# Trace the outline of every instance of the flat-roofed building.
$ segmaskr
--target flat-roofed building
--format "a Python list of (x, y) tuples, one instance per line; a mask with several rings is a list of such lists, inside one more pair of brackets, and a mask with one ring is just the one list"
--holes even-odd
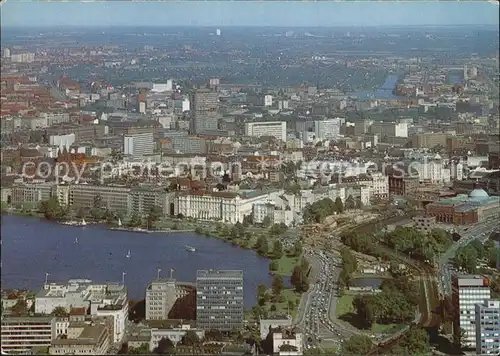
[(69, 280), (67, 284), (48, 283), (43, 286), (42, 290), (38, 292), (35, 298), (35, 313), (49, 315), (56, 307), (61, 307), (69, 311), (75, 308), (82, 308), (86, 315), (102, 317), (110, 317), (113, 321), (113, 332), (110, 336), (113, 342), (120, 342), (125, 334), (126, 323), (128, 316), (128, 300), (126, 287), (122, 284), (117, 283), (97, 284), (92, 284), (92, 280)]
[(92, 322), (70, 322), (68, 329), (68, 333), (65, 337), (61, 336), (53, 340), (52, 341), (49, 350), (49, 355), (103, 355), (107, 354), (112, 342), (106, 326), (102, 323), (96, 324)]
[(287, 126), (285, 121), (271, 121), (267, 122), (249, 122), (245, 124), (245, 136), (260, 137), (265, 136), (274, 137), (282, 141), (286, 141), (287, 135)]
[[(183, 299), (189, 299), (190, 295), (194, 298), (196, 287), (194, 283), (183, 282), (179, 282), (171, 278), (166, 279), (158, 279), (151, 282), (146, 289), (146, 296), (145, 300), (146, 310), (146, 320), (165, 320), (174, 318), (172, 312), (176, 303), (182, 304)], [(193, 311), (196, 305), (192, 305)]]
[(229, 331), (239, 329), (243, 326), (244, 311), (243, 292), (243, 271), (239, 270), (198, 270), (196, 283), (197, 297), (197, 327), (206, 330), (213, 329), (223, 331)]
[(476, 328), (476, 355), (500, 355), (500, 300), (486, 300), (482, 303), (475, 304)]
[(455, 337), (460, 339), (462, 329), (465, 334), (461, 339), (461, 343), (467, 348), (476, 349), (476, 304), (481, 303), (490, 298), (490, 292), (489, 281), (481, 275), (461, 275), (457, 274), (452, 276), (452, 302), (456, 311), (453, 328)]
[(122, 186), (113, 186), (109, 185), (105, 186), (100, 186), (88, 184), (75, 184), (70, 186), (69, 197), (69, 205), (85, 208), (92, 208), (94, 205), (97, 197), (99, 196), (104, 206), (111, 211), (126, 213), (130, 210), (129, 205), (129, 196), (130, 188)]
[(49, 347), (53, 338), (57, 335), (55, 333), (56, 318), (52, 316), (38, 316), (36, 317), (2, 317), (1, 324), (1, 347), (2, 351), (7, 353), (28, 354), (34, 347), (38, 348)]

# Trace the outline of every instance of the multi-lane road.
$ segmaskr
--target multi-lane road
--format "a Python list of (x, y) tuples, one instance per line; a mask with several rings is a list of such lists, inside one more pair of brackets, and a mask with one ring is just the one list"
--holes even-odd
[(440, 292), (444, 295), (451, 295), (451, 282), (452, 268), (451, 261), (460, 247), (465, 246), (472, 241), (479, 238), (482, 242), (486, 241), (491, 233), (498, 228), (498, 220), (491, 219), (487, 221), (462, 228), (457, 231), (461, 236), (460, 240), (456, 241), (446, 252), (441, 255), (438, 262), (439, 274), (439, 280)]

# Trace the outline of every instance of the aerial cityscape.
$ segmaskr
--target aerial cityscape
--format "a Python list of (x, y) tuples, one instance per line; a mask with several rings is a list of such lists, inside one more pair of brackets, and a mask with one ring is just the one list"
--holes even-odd
[(2, 4), (0, 105), (1, 183), (1, 355), (103, 355), (107, 354), (180, 355), (500, 355), (500, 86), (498, 3), (476, 2), (391, 3), (293, 2), (34, 2)]

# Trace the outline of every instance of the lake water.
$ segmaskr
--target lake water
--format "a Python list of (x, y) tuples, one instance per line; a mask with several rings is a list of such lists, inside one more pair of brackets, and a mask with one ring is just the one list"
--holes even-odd
[(389, 74), (386, 78), (383, 84), (374, 91), (362, 91), (353, 93), (353, 97), (354, 96), (361, 100), (376, 99), (396, 99), (400, 97), (394, 95), (392, 92), (399, 78), (398, 74)]
[[(129, 291), (129, 298), (134, 299), (144, 298), (146, 285), (157, 276), (157, 268), (162, 268), (162, 276), (168, 276), (170, 269), (174, 269), (173, 277), (179, 281), (195, 282), (197, 269), (235, 269), (244, 271), (244, 283), (245, 305), (248, 309), (256, 303), (256, 286), (261, 283), (270, 285), (271, 277), (268, 273), (269, 261), (250, 250), (246, 250), (218, 240), (190, 233), (173, 233), (168, 235), (159, 233), (146, 234), (121, 231), (112, 231), (103, 226), (72, 227), (60, 225), (39, 219), (9, 215), (2, 215), (1, 225), (2, 243), (1, 247), (2, 267), (1, 272), (2, 288), (25, 288), (36, 291), (40, 289), (45, 280), (45, 273), (50, 273), (49, 281), (63, 282), (73, 278), (88, 278), (95, 282), (122, 281), (122, 271), (126, 273), (125, 282)], [(198, 250), (194, 253), (185, 251), (185, 245), (193, 246)], [(125, 257), (130, 249), (131, 254), (130, 258)]]

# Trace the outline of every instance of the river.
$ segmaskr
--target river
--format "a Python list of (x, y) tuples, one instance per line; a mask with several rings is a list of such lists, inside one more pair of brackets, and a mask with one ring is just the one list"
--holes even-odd
[[(122, 272), (126, 272), (125, 281), (131, 299), (144, 298), (146, 285), (157, 276), (157, 268), (162, 268), (162, 276), (168, 276), (170, 269), (174, 268), (173, 277), (179, 281), (195, 282), (197, 269), (235, 269), (244, 271), (244, 299), (246, 309), (256, 304), (256, 290), (258, 283), (271, 284), (271, 277), (268, 273), (269, 262), (252, 251), (243, 249), (213, 238), (204, 237), (191, 233), (173, 233), (168, 235), (159, 233), (146, 234), (122, 231), (112, 231), (103, 226), (74, 227), (61, 225), (38, 219), (11, 215), (2, 215), (1, 224), (2, 244), (1, 248), (2, 266), (1, 272), (2, 288), (25, 288), (35, 291), (39, 290), (44, 282), (45, 273), (49, 273), (49, 282), (63, 282), (73, 278), (87, 278), (96, 282), (121, 281)], [(185, 244), (196, 248), (197, 252), (192, 253), (185, 250)], [(130, 258), (125, 257), (130, 249)]]
[(354, 92), (352, 95), (357, 97), (358, 99), (363, 100), (374, 99), (372, 100), (379, 99), (385, 100), (392, 99), (396, 99), (400, 97), (393, 95), (393, 90), (399, 78), (398, 74), (389, 74), (386, 78), (383, 84), (374, 91), (366, 91)]

